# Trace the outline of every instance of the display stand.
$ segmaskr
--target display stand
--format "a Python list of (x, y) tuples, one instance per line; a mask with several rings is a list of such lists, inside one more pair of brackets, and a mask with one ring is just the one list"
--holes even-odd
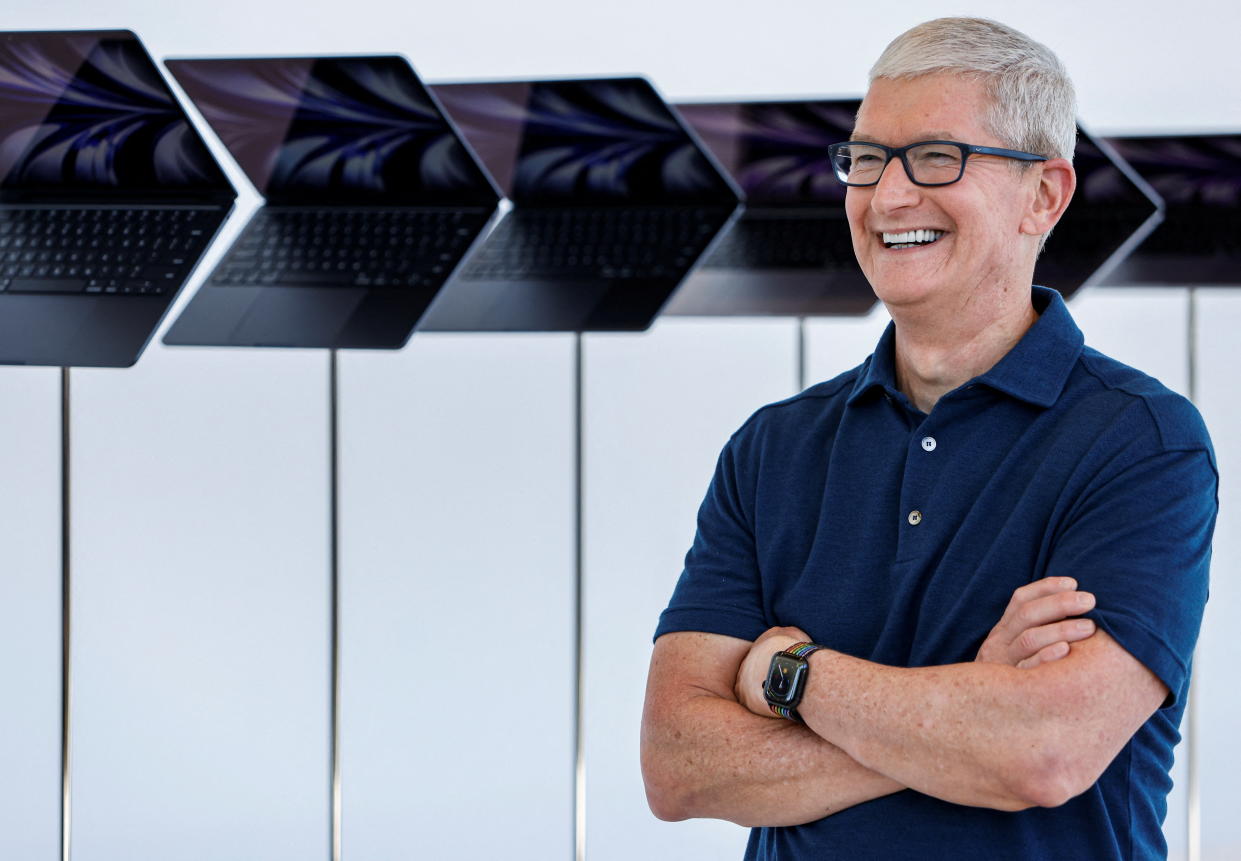
[(585, 703), (583, 650), (584, 644), (583, 521), (583, 334), (577, 333), (574, 337), (574, 519), (574, 704), (574, 849), (576, 861), (584, 861), (586, 854), (586, 802), (584, 733)]
[[(1191, 677), (1184, 719), (1186, 724), (1185, 742), (1187, 761), (1187, 825), (1188, 861), (1202, 861), (1201, 836), (1200, 775), (1199, 770), (1196, 684)], [(1191, 402), (1197, 405), (1197, 297), (1196, 288), (1191, 286), (1188, 291), (1187, 336), (1187, 393)]]
[(69, 861), (71, 836), (70, 743), (71, 668), (70, 663), (71, 602), (70, 531), (70, 367), (61, 367), (61, 646), (61, 728), (60, 747), (61, 769), (60, 830), (60, 861)]
[(340, 650), (339, 638), (340, 616), (339, 587), (339, 499), (338, 490), (339, 464), (338, 377), (337, 350), (331, 349), (329, 353), (329, 486), (330, 528), (329, 532), (330, 580), (329, 586), (330, 618), (329, 628), (330, 704), (329, 732), (330, 780), (330, 861), (341, 861), (341, 833), (342, 799), (340, 773)]
[(806, 328), (807, 318), (800, 315), (797, 319), (796, 354), (796, 393), (802, 392), (806, 387)]

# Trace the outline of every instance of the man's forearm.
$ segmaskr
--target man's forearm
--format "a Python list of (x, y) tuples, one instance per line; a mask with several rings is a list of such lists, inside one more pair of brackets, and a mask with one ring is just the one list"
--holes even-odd
[(993, 664), (978, 663), (909, 669), (883, 666), (825, 650), (810, 656), (812, 683), (799, 709), (811, 729), (844, 750), (858, 762), (919, 791), (955, 803), (1015, 810), (1037, 805), (1056, 806), (1088, 787), (1160, 702), (1160, 682), (1102, 634), (1074, 647), (1082, 656), (1026, 671)]
[(647, 713), (642, 740), (643, 768), (652, 808), (659, 817), (672, 820), (698, 817), (721, 818), (746, 826), (796, 825), (814, 821), (860, 803), (901, 790), (903, 785), (857, 763), (846, 753), (802, 726), (785, 720), (756, 716), (736, 701), (705, 692), (681, 702), (680, 707), (663, 715)]

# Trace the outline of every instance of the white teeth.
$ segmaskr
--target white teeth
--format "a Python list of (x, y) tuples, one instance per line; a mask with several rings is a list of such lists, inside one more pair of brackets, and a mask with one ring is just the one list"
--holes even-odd
[(897, 233), (882, 232), (882, 239), (885, 245), (894, 246), (900, 246), (922, 244), (933, 242), (940, 238), (944, 232), (930, 229), (919, 229)]

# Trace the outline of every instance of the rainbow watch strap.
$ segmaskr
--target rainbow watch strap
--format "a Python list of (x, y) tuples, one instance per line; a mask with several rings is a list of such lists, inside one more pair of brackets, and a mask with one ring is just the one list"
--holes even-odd
[(787, 654), (801, 658), (805, 658), (810, 654), (824, 647), (820, 645), (808, 642), (801, 642), (783, 650)]

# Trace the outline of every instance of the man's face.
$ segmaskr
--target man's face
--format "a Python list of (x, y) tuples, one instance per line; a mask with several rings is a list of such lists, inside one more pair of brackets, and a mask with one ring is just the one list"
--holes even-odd
[[(879, 298), (891, 308), (934, 302), (940, 307), (957, 308), (986, 296), (988, 291), (1028, 287), (1037, 241), (1023, 224), (1037, 188), (1039, 168), (1019, 172), (1008, 159), (971, 154), (961, 181), (943, 187), (920, 187), (911, 182), (897, 158), (887, 165), (876, 187), (848, 188), (846, 205), (856, 257)], [(975, 145), (1008, 146), (987, 132), (982, 121), (989, 100), (980, 82), (948, 73), (939, 73), (908, 80), (875, 80), (863, 101), (853, 139), (900, 147), (921, 140), (952, 140)], [(931, 243), (895, 248), (883, 235), (930, 229), (940, 235)]]

